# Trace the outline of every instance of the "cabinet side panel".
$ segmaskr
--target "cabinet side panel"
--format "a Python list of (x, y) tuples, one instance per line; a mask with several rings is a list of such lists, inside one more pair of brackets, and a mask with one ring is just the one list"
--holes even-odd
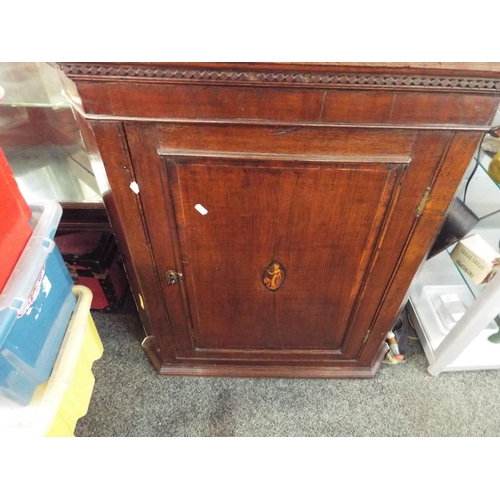
[[(102, 172), (98, 175), (105, 175), (109, 184), (109, 190), (102, 195), (116, 236), (141, 318), (148, 334), (155, 337), (161, 351), (161, 357), (165, 360), (175, 358), (175, 349), (157, 281), (155, 267), (142, 220), (140, 203), (138, 197), (129, 187), (131, 182), (135, 179), (133, 166), (130, 160), (122, 126), (112, 122), (91, 122), (102, 160), (106, 167), (106, 173)], [(142, 302), (138, 295), (142, 296)]]
[[(398, 313), (403, 306), (411, 283), (419, 267), (426, 256), (443, 222), (446, 211), (450, 204), (473, 154), (478, 145), (482, 134), (463, 132), (459, 132), (449, 136), (446, 146), (442, 146), (441, 158), (430, 180), (431, 193), (422, 216), (415, 219), (414, 228), (410, 237), (404, 244), (400, 251), (400, 257), (385, 298), (380, 307), (380, 312), (376, 314), (371, 334), (360, 357), (361, 361), (370, 359), (371, 351), (376, 348), (384, 337)], [(432, 149), (437, 154), (440, 148), (439, 144), (432, 144), (423, 137), (415, 145), (416, 153), (419, 157), (423, 157), (427, 154), (432, 154)]]
[[(393, 289), (395, 276), (400, 279), (404, 276), (411, 279), (415, 270), (402, 265), (401, 258), (406, 249), (418, 219), (416, 210), (427, 190), (432, 184), (452, 133), (446, 132), (421, 132), (416, 135), (411, 154), (411, 160), (405, 180), (401, 186), (398, 202), (395, 206), (378, 254), (361, 294), (363, 307), (358, 310), (353, 322), (351, 332), (352, 337), (350, 345), (362, 346), (363, 350), (371, 349), (366, 359), (374, 353), (383, 339), (381, 332), (387, 333), (391, 326), (390, 322), (395, 318), (397, 308), (385, 307), (383, 298), (389, 293), (393, 293), (401, 303), (407, 290)], [(367, 318), (371, 318), (369, 340), (373, 337), (373, 322), (381, 309), (385, 312), (384, 321), (378, 324), (379, 336), (374, 344), (368, 343), (363, 346), (362, 339), (367, 332), (365, 326)], [(416, 260), (422, 259), (428, 242), (426, 235), (422, 233), (419, 239), (414, 240), (410, 252)], [(385, 290), (381, 300), (372, 294), (372, 290), (381, 287)], [(359, 348), (356, 356), (361, 355)]]

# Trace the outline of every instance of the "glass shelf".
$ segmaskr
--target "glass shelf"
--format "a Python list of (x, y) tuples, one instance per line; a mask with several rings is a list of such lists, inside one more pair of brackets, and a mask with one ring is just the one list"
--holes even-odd
[[(481, 219), (479, 222), (468, 235), (477, 234), (483, 238), (494, 250), (500, 253), (500, 185), (489, 175), (488, 170), (489, 163), (493, 157), (486, 153), (481, 151), (479, 155), (479, 164), (480, 168), (477, 169), (469, 185), (467, 193), (466, 202), (467, 206)], [(486, 285), (476, 285), (467, 274), (454, 263), (449, 257), (456, 271), (475, 299), (482, 292)], [(477, 161), (477, 151), (472, 160), (458, 193), (458, 197), (463, 200), (463, 196), (465, 184), (470, 176)], [(455, 246), (454, 244), (445, 251), (450, 256)], [(500, 317), (496, 316), (495, 322), (500, 325)]]
[(22, 62), (14, 63), (0, 63), (0, 85), (5, 89), (5, 96), (0, 105), (3, 107), (45, 107), (54, 109), (67, 108), (71, 106), (63, 94), (62, 89), (57, 70), (54, 64), (41, 62), (36, 63)]
[[(457, 267), (450, 256), (456, 244), (424, 261), (410, 288), (407, 309), (428, 360), (431, 364), (440, 356), (439, 347), (450, 331), (443, 326), (443, 309), (440, 303), (431, 299), (439, 295), (442, 304), (444, 295), (448, 295), (447, 300), (451, 298), (450, 294), (455, 294), (466, 308), (473, 304), (486, 285), (476, 286), (470, 278)], [(494, 249), (500, 253), (500, 185), (488, 174), (488, 166), (494, 155), (481, 150), (474, 155), (466, 171), (456, 196), (472, 210), (480, 220), (469, 234), (478, 234)], [(499, 336), (500, 317), (498, 314), (491, 323), (480, 332), (472, 331), (474, 327), (468, 333), (475, 336), (453, 362), (442, 370), (447, 371), (500, 369), (500, 344), (496, 340)], [(493, 124), (500, 125), (500, 105)], [(465, 186), (468, 186), (466, 199), (464, 199)], [(478, 156), (480, 168), (475, 169)]]
[(51, 63), (0, 63), (0, 85), (5, 89), (5, 96), (0, 106), (0, 145), (13, 171), (22, 193), (29, 203), (42, 199), (54, 199), (62, 204), (64, 213), (65, 204), (93, 208), (103, 206), (102, 199), (80, 131), (70, 103), (65, 95), (57, 68)]
[(92, 173), (88, 158), (81, 154), (77, 148), (63, 148), (52, 145), (41, 145), (10, 152), (7, 156), (10, 165), (14, 173), (22, 194), (27, 200), (46, 199), (55, 199), (61, 203), (99, 203), (101, 199), (95, 178)]

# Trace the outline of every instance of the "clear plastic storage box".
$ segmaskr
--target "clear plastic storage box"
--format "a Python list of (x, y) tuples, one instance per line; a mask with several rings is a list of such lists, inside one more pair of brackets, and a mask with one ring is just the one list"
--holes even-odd
[(62, 213), (62, 207), (55, 201), (45, 201), (29, 205), (33, 215), (30, 221), (33, 232), (26, 246), (0, 296), (0, 405), (11, 404), (28, 405), (37, 386), (48, 379), (77, 300), (72, 293), (73, 282), (59, 251), (55, 245), (54, 238)]
[(56, 437), (73, 437), (78, 419), (87, 413), (93, 390), (95, 381), (92, 371), (93, 363), (103, 355), (103, 347), (90, 312), (92, 293), (88, 288), (78, 285), (73, 287), (73, 293), (77, 299), (77, 304), (65, 334), (51, 374), (48, 381), (38, 386), (29, 405), (27, 406), (0, 407), (0, 438), (15, 438), (51, 436)]

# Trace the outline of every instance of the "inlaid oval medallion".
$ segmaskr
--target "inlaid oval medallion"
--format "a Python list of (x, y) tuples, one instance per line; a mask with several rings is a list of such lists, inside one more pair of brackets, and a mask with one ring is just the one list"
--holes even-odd
[(263, 274), (262, 279), (263, 284), (268, 290), (273, 292), (278, 290), (283, 284), (286, 278), (286, 273), (284, 268), (280, 262), (274, 260), (268, 265)]

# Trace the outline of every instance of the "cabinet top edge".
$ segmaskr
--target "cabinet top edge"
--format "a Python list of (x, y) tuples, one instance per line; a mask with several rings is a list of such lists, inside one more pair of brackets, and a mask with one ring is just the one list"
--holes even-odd
[(448, 62), (444, 63), (432, 62), (351, 63), (269, 62), (202, 62), (198, 63), (188, 62), (58, 62), (60, 69), (70, 78), (76, 80), (104, 81), (115, 80), (182, 81), (188, 83), (204, 83), (294, 85), (305, 85), (388, 88), (394, 88), (471, 91), (500, 93), (500, 63), (472, 62)]
[(108, 66), (118, 67), (123, 66), (160, 67), (164, 68), (175, 67), (202, 69), (264, 70), (269, 70), (273, 69), (290, 71), (297, 70), (340, 72), (347, 71), (374, 72), (387, 72), (410, 73), (471, 75), (472, 76), (487, 75), (500, 77), (500, 62), (177, 62), (63, 62), (57, 63), (63, 66), (73, 65), (82, 66)]

